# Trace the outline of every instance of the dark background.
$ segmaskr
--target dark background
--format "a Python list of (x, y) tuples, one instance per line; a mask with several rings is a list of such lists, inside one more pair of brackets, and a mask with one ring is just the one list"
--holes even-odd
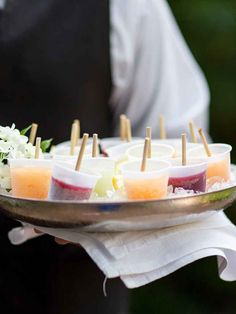
[[(236, 164), (236, 44), (236, 0), (168, 0), (183, 34), (194, 55), (207, 77), (211, 93), (210, 120), (210, 133), (214, 142), (224, 142), (233, 145), (232, 160)], [(182, 313), (201, 314), (208, 313), (230, 314), (236, 313), (236, 282), (225, 282), (219, 279), (216, 260), (213, 256), (194, 263), (164, 278), (146, 286), (132, 291), (131, 314)], [(236, 225), (236, 205), (226, 210), (227, 214)]]

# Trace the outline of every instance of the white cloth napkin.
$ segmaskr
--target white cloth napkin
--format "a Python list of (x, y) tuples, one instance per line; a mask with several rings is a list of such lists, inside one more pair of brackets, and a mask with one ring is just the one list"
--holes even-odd
[[(203, 220), (176, 226), (169, 227), (162, 229), (144, 231), (95, 233), (86, 232), (84, 228), (76, 229), (56, 229), (36, 227), (43, 232), (75, 243), (79, 243), (83, 247), (98, 266), (108, 278), (120, 277), (121, 279), (128, 288), (135, 288), (146, 284), (165, 276), (190, 263), (201, 258), (214, 255), (218, 257), (218, 262), (219, 274), (222, 279), (229, 281), (236, 280), (236, 228), (224, 214), (222, 211), (216, 214)], [(9, 237), (13, 244), (17, 244), (38, 235), (33, 232), (29, 225), (10, 232)]]

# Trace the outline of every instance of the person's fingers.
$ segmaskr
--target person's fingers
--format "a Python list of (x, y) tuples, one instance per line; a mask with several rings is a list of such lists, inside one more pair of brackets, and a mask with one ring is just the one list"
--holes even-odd
[[(71, 243), (72, 242), (66, 241), (66, 240), (55, 237), (55, 241), (57, 244), (64, 245)], [(34, 232), (38, 234), (41, 234), (44, 233), (39, 230), (34, 228)], [(77, 246), (81, 246), (79, 244), (75, 244)]]
[(58, 244), (63, 245), (70, 243), (70, 242), (59, 238), (55, 238), (55, 242)]
[(80, 244), (70, 242), (62, 239), (58, 238), (55, 237), (55, 241), (56, 243), (61, 245), (72, 244), (76, 246), (80, 247)]
[(44, 233), (39, 230), (34, 228), (34, 232), (38, 234), (41, 234)]

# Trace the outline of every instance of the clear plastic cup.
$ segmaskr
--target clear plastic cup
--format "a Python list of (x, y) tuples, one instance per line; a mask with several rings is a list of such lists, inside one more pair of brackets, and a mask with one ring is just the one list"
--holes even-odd
[(202, 160), (203, 159), (198, 159), (194, 158), (188, 160), (188, 165), (182, 166), (182, 159), (175, 159), (171, 161), (172, 166), (170, 170), (169, 182), (168, 185), (172, 185), (174, 192), (176, 188), (182, 188), (186, 190), (192, 190), (195, 192), (206, 192), (206, 180), (207, 162)]
[(154, 139), (153, 137), (152, 142), (152, 143), (159, 144), (166, 144), (172, 146), (173, 148), (176, 144), (181, 143), (181, 139), (180, 138), (176, 138), (160, 139)]
[[(110, 138), (105, 138), (101, 139), (101, 143), (102, 149), (106, 150), (107, 149), (118, 145), (128, 143), (124, 140), (120, 140), (122, 139), (119, 137), (108, 137)], [(135, 137), (136, 138), (132, 138), (132, 143), (136, 141), (141, 140), (141, 138)]]
[(138, 144), (143, 143), (143, 140), (139, 140), (137, 141), (133, 141), (128, 143), (124, 143), (108, 148), (106, 151), (111, 158), (117, 160), (123, 159), (127, 160), (126, 153), (127, 149), (131, 147), (136, 146)]
[(133, 141), (128, 143), (124, 143), (119, 145), (117, 145), (106, 150), (108, 156), (116, 161), (116, 173), (119, 173), (120, 171), (120, 167), (123, 163), (127, 161), (127, 159), (126, 152), (128, 148), (138, 144), (139, 143), (143, 143), (143, 140), (138, 140), (140, 141)]
[[(71, 141), (66, 141), (62, 142), (56, 145), (53, 149), (57, 149), (67, 147), (67, 148), (70, 147), (71, 143)], [(88, 140), (87, 146), (88, 145), (92, 144), (93, 140), (93, 138), (91, 137), (89, 137)], [(79, 143), (81, 143), (82, 139), (81, 138)]]
[(165, 197), (167, 194), (167, 188), (168, 184), (169, 172), (171, 165), (168, 161), (147, 160), (147, 166), (146, 171), (140, 171), (140, 161), (131, 161), (127, 162), (121, 166), (121, 171), (123, 176), (124, 184), (128, 199), (133, 200), (144, 200), (159, 199)]
[(77, 159), (78, 159), (78, 155), (72, 155), (74, 156), (68, 155), (53, 155), (52, 153), (52, 158), (54, 161), (55, 162), (69, 162), (76, 163)]
[[(165, 144), (173, 147), (174, 149), (173, 159), (174, 158), (180, 158), (182, 154), (182, 143), (181, 139), (162, 139), (164, 140), (159, 139), (155, 139), (151, 141), (153, 142), (151, 143), (156, 144)], [(186, 144), (186, 148), (187, 152), (193, 148), (202, 146), (198, 143), (187, 142)]]
[(113, 159), (104, 157), (98, 157), (94, 158), (84, 158), (82, 162), (82, 166), (85, 168), (98, 172), (101, 176), (101, 177), (97, 182), (94, 191), (98, 196), (103, 197), (107, 196), (107, 192), (109, 191), (113, 191), (113, 185), (112, 183), (115, 170), (115, 162)]
[(207, 179), (214, 179), (214, 182), (218, 182), (227, 181), (230, 179), (230, 153), (233, 147), (227, 144), (209, 144), (209, 148), (212, 153), (212, 156), (210, 157), (207, 156), (204, 148), (202, 144), (200, 147), (194, 148), (188, 151), (188, 155), (191, 159), (191, 157), (196, 158), (205, 158), (208, 164), (207, 171)]
[[(54, 159), (62, 160), (67, 158), (70, 159), (77, 158), (78, 155), (80, 150), (80, 146), (76, 146), (74, 151), (74, 155), (70, 155), (70, 147), (68, 146), (66, 147), (56, 147), (54, 148), (52, 153), (51, 153)], [(92, 144), (87, 144), (85, 148), (85, 152), (83, 152), (87, 155), (92, 154)]]
[[(174, 156), (172, 157), (176, 158), (180, 158), (182, 155), (182, 142), (180, 141), (181, 142), (176, 142), (173, 147), (174, 147), (175, 153), (174, 151)], [(201, 146), (201, 144), (188, 142), (186, 144), (186, 149), (187, 155), (188, 153), (191, 149), (196, 148)]]
[(79, 171), (74, 170), (74, 165), (71, 163), (62, 162), (58, 163), (55, 163), (52, 170), (52, 177), (49, 192), (49, 199), (56, 200), (88, 200), (98, 180), (101, 176), (97, 173), (83, 168)]
[(12, 195), (16, 197), (27, 198), (43, 199), (47, 199), (50, 183), (52, 171), (53, 162), (51, 160), (33, 159), (9, 159), (11, 177)]
[[(156, 143), (152, 144), (152, 150), (151, 148), (152, 154), (151, 159), (156, 159), (156, 160), (160, 159), (169, 158), (173, 157), (174, 151), (173, 147), (169, 145), (163, 144), (154, 144)], [(143, 154), (144, 144), (138, 144), (127, 149), (126, 152), (127, 159), (130, 161), (135, 160), (141, 160), (143, 156)]]

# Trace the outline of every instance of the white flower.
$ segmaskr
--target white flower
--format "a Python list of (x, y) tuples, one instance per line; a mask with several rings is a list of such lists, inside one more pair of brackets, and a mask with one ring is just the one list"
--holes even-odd
[[(15, 129), (15, 125), (13, 123), (11, 127), (4, 127), (0, 126), (0, 188), (5, 189), (11, 189), (10, 178), (10, 170), (8, 165), (6, 165), (2, 162), (3, 160), (21, 158), (34, 158), (35, 152), (35, 147), (30, 143), (28, 143), (28, 137), (20, 134), (19, 130)], [(42, 158), (42, 151), (40, 154)]]
[(10, 177), (10, 168), (9, 166), (2, 163), (0, 163), (0, 188), (5, 189), (9, 189), (11, 188)]
[(3, 153), (8, 153), (10, 151), (11, 145), (9, 145), (9, 143), (2, 140), (0, 140), (0, 152)]
[(25, 136), (20, 134), (19, 130), (15, 129), (15, 125), (13, 124), (11, 128), (7, 126), (8, 127), (4, 127), (0, 126), (0, 139), (4, 140), (3, 141), (18, 145), (21, 144), (25, 144), (28, 142), (28, 138)]

